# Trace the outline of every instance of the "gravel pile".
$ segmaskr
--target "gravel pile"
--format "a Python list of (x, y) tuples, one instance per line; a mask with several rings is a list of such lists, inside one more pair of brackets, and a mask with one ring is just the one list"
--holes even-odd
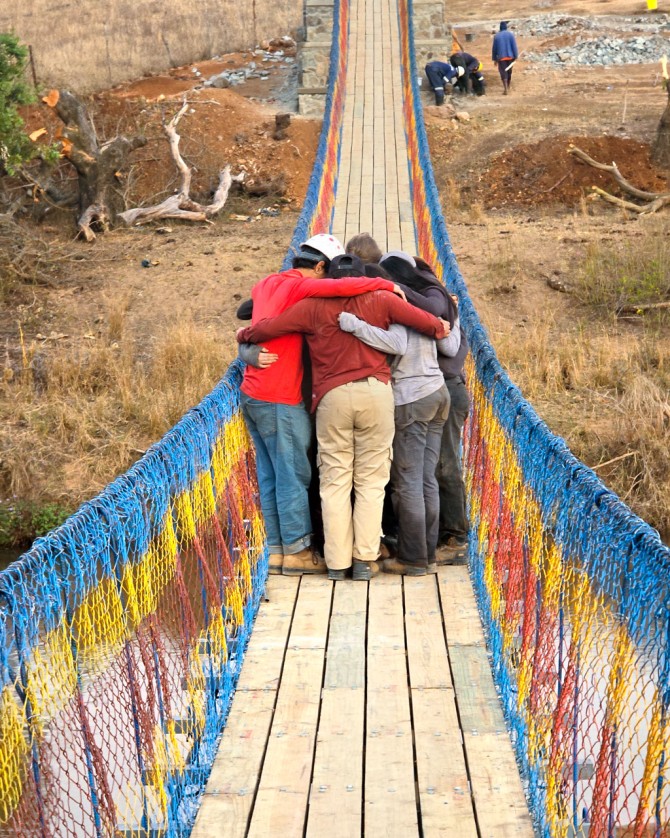
[[(203, 83), (205, 87), (225, 88), (245, 83), (248, 79), (259, 78), (264, 81), (270, 77), (270, 71), (264, 68), (256, 61), (250, 61), (246, 66), (233, 70), (227, 70), (206, 79)], [(271, 41), (270, 46), (275, 48), (257, 48), (254, 52), (261, 64), (276, 63), (284, 63), (291, 64), (295, 62), (296, 42), (287, 36)], [(195, 68), (194, 72), (198, 77), (202, 74)]]
[(616, 65), (650, 63), (657, 62), (665, 54), (670, 54), (670, 39), (659, 34), (648, 37), (640, 36), (631, 38), (603, 37), (588, 40), (582, 39), (573, 44), (544, 52), (524, 53), (523, 60), (557, 64), (602, 65)]
[(642, 33), (648, 35), (653, 35), (666, 33), (670, 35), (670, 15), (658, 14), (651, 16), (615, 16), (581, 17), (551, 13), (553, 14), (539, 15), (524, 19), (510, 20), (510, 28), (516, 35), (539, 37), (547, 36), (554, 37), (577, 32), (589, 32), (610, 35), (614, 33)]

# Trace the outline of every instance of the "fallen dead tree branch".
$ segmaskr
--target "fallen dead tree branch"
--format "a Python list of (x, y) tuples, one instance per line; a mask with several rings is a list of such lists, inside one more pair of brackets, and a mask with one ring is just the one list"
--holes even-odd
[(670, 301), (661, 301), (661, 302), (637, 304), (627, 304), (622, 306), (617, 310), (617, 314), (634, 314), (641, 313), (646, 311), (667, 309), (670, 308)]
[(243, 173), (233, 178), (230, 165), (225, 166), (219, 173), (219, 182), (211, 203), (207, 206), (194, 201), (190, 196), (192, 170), (184, 161), (179, 150), (180, 137), (176, 130), (178, 124), (188, 107), (186, 99), (180, 109), (164, 127), (169, 143), (171, 155), (181, 176), (181, 185), (179, 191), (158, 204), (147, 207), (133, 208), (120, 213), (119, 217), (129, 226), (145, 224), (158, 219), (175, 218), (191, 221), (210, 222), (211, 217), (217, 214), (225, 204), (233, 181), (241, 181), (245, 178)]
[(571, 144), (568, 149), (568, 153), (574, 155), (591, 167), (610, 173), (625, 192), (647, 203), (637, 204), (618, 197), (595, 185), (591, 187), (592, 195), (629, 211), (642, 215), (654, 213), (670, 204), (670, 192), (664, 193), (657, 193), (640, 190), (624, 178), (620, 172), (615, 162), (608, 164), (601, 163), (592, 158), (585, 152)]
[(666, 206), (670, 203), (670, 193), (659, 193), (655, 200), (642, 205), (637, 204), (617, 197), (596, 186), (591, 187), (593, 195), (599, 197), (608, 202), (641, 215), (654, 213)]
[(659, 193), (648, 192), (637, 188), (623, 177), (614, 161), (611, 165), (598, 162), (576, 146), (570, 145), (567, 152), (577, 157), (594, 168), (611, 173), (619, 185), (627, 192), (635, 197), (645, 200), (652, 200), (658, 197)]

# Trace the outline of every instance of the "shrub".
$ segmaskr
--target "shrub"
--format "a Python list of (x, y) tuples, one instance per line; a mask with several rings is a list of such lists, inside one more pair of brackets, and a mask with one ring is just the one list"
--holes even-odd
[(664, 301), (670, 298), (670, 243), (660, 229), (657, 235), (646, 235), (636, 240), (627, 239), (617, 247), (595, 245), (588, 249), (582, 270), (575, 277), (576, 293), (583, 302), (613, 311), (622, 306)]
[(18, 112), (18, 107), (34, 101), (35, 95), (31, 86), (26, 83), (24, 75), (28, 58), (28, 49), (12, 34), (0, 34), (0, 164), (7, 173), (11, 174), (23, 163), (34, 155), (34, 146), (24, 131), (24, 124)]

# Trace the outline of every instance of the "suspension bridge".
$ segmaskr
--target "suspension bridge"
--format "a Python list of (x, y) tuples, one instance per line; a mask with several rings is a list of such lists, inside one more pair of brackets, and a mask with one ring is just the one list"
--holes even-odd
[(437, 577), (373, 579), (370, 583), (267, 577), (267, 555), (250, 443), (239, 410), (240, 364), (233, 364), (217, 387), (127, 472), (0, 575), (0, 835), (154, 838), (165, 836), (323, 835), (652, 836), (670, 835), (670, 797), (666, 768), (670, 731), (670, 553), (653, 530), (638, 518), (553, 436), (500, 366), (467, 292), (451, 248), (432, 175), (414, 67), (411, 0), (336, 0), (325, 118), (317, 158), (293, 244), (328, 228), (342, 239), (368, 229), (383, 247), (418, 252), (455, 294), (472, 351), (467, 370), (472, 409), (464, 435), (464, 462), (471, 529), (467, 567), (441, 568)]

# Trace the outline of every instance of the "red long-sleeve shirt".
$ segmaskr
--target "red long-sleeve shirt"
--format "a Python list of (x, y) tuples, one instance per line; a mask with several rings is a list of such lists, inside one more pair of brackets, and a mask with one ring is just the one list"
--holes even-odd
[[(335, 279), (319, 279), (304, 276), (298, 268), (267, 276), (252, 288), (253, 309), (252, 323), (278, 315), (301, 300), (312, 297), (349, 297), (377, 290), (393, 291), (394, 283), (381, 278), (351, 277)], [(303, 371), (302, 358), (302, 337), (293, 330), (287, 330), (294, 333), (285, 333), (271, 340), (263, 341), (268, 351), (278, 354), (279, 358), (270, 368), (261, 369), (250, 366), (246, 368), (241, 389), (246, 395), (258, 400), (287, 404), (297, 404), (302, 400), (301, 389)]]
[[(386, 328), (392, 323), (399, 323), (436, 338), (444, 337), (444, 328), (436, 317), (410, 305), (391, 293), (384, 291), (377, 291), (348, 299), (314, 299), (301, 301), (277, 317), (264, 320), (244, 329), (238, 336), (239, 342), (264, 343), (269, 339), (295, 332), (305, 333), (311, 354), (313, 382), (312, 410), (315, 410), (321, 398), (330, 390), (345, 383), (373, 376), (385, 383), (390, 380), (390, 372), (385, 354), (365, 344), (339, 328), (338, 316), (341, 311), (349, 311), (373, 325)], [(271, 375), (277, 364), (273, 364), (268, 370)]]

